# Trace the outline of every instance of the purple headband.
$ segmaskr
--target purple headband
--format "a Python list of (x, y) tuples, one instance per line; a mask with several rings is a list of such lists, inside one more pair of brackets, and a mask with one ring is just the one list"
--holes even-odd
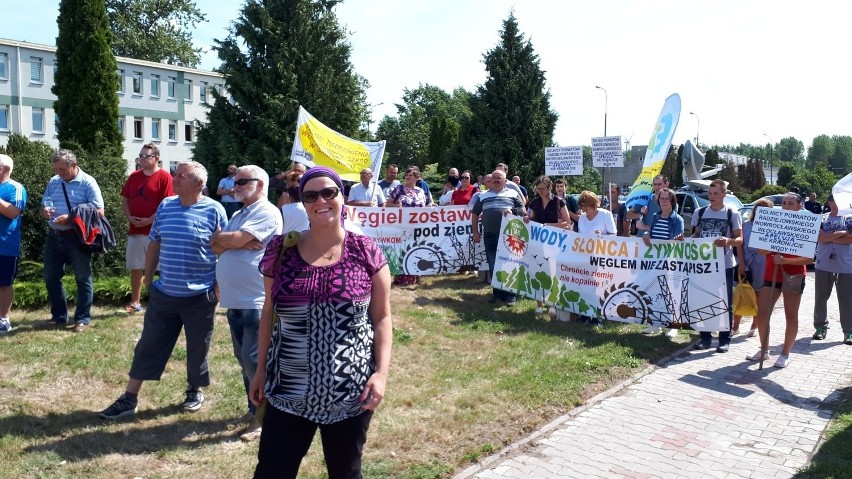
[[(302, 177), (299, 186), (299, 194), (302, 195), (305, 186), (308, 181), (314, 178), (321, 177), (326, 177), (331, 179), (339, 189), (341, 195), (343, 191), (343, 184), (341, 179), (335, 171), (326, 167), (312, 167), (305, 172)], [(344, 205), (341, 209), (341, 225), (343, 225), (346, 217), (346, 208)]]

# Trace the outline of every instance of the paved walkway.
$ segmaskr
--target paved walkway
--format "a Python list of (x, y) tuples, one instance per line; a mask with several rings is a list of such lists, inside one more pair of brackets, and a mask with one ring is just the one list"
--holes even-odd
[(729, 354), (718, 354), (715, 349), (700, 351), (686, 350), (661, 366), (554, 421), (540, 431), (456, 475), (456, 479), (537, 478), (788, 478), (808, 463), (822, 436), (838, 399), (837, 391), (852, 384), (852, 346), (843, 345), (835, 295), (829, 301), (830, 328), (826, 341), (812, 341), (813, 282), (811, 273), (802, 299), (798, 339), (792, 351), (790, 364), (785, 370), (772, 367), (783, 340), (784, 312), (780, 298), (771, 320), (770, 348), (773, 354), (762, 371), (744, 357), (756, 352), (760, 343), (757, 338), (734, 337)]

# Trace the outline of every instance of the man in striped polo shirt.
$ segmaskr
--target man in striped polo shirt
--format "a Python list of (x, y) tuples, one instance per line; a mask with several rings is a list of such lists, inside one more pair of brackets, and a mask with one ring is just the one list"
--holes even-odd
[[(500, 227), (504, 214), (512, 213), (518, 215), (524, 215), (524, 206), (519, 194), (514, 190), (506, 187), (506, 173), (500, 169), (496, 169), (491, 176), (491, 185), (490, 189), (477, 195), (474, 201), (472, 210), (473, 242), (480, 242), (479, 226), (480, 214), (482, 218), (483, 242), (489, 269), (489, 283), (493, 274), (497, 248), (500, 236)], [(490, 302), (504, 301), (508, 307), (516, 303), (515, 293), (493, 288), (493, 296)]]
[[(185, 329), (188, 386), (182, 408), (186, 411), (198, 411), (205, 400), (201, 387), (209, 385), (208, 354), (213, 331), (217, 295), (215, 291), (215, 270), (217, 258), (210, 244), (211, 236), (226, 226), (226, 214), (222, 205), (202, 194), (202, 187), (207, 181), (207, 170), (199, 163), (191, 161), (178, 164), (173, 180), (173, 189), (177, 196), (165, 198), (158, 207), (149, 237), (150, 242), (146, 256), (145, 281), (149, 294), (149, 306), (145, 313), (142, 335), (137, 343), (125, 393), (109, 407), (99, 414), (101, 418), (112, 419), (134, 414), (137, 409), (137, 397), (144, 380), (159, 380), (179, 336), (181, 329)], [(158, 263), (160, 275), (158, 279), (152, 282)]]

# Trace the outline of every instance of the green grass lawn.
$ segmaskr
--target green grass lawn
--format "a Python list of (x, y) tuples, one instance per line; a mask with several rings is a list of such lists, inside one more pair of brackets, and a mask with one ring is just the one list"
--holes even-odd
[[(365, 451), (365, 478), (444, 478), (477, 459), (523, 437), (605, 389), (684, 346), (690, 336), (683, 332), (674, 341), (661, 336), (648, 338), (638, 334), (640, 326), (609, 322), (600, 328), (533, 317), (534, 301), (522, 300), (512, 309), (489, 305), (490, 287), (475, 283), (473, 276), (428, 277), (417, 290), (392, 290), (395, 343), (387, 395), (373, 421)], [(123, 390), (134, 346), (142, 328), (141, 315), (129, 316), (117, 308), (96, 308), (93, 326), (83, 334), (43, 328), (38, 324), (49, 316), (45, 311), (13, 311), (14, 334), (0, 339), (0, 478), (59, 478), (219, 478), (251, 476), (258, 446), (239, 442), (239, 431), (227, 429), (228, 422), (244, 414), (245, 397), (224, 314), (218, 317), (210, 361), (213, 384), (204, 390), (208, 401), (198, 413), (183, 413), (179, 407), (185, 388), (185, 349), (180, 341), (161, 381), (145, 383), (140, 396), (139, 415), (114, 422), (98, 420), (96, 413), (110, 404)], [(301, 477), (318, 478), (326, 476), (317, 442), (303, 463)]]
[(852, 388), (847, 388), (842, 393), (843, 401), (837, 408), (830, 424), (825, 438), (808, 467), (802, 469), (794, 478), (801, 479), (846, 479), (852, 477), (852, 426)]

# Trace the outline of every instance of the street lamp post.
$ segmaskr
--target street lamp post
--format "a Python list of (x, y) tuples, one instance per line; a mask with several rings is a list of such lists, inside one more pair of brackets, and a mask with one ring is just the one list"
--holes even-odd
[(769, 159), (770, 175), (770, 184), (774, 184), (773, 169), (772, 161), (773, 151), (774, 141), (771, 136), (766, 133), (762, 134), (768, 137), (770, 141), (770, 155)]
[[(608, 95), (606, 89), (600, 86), (595, 85), (595, 88), (603, 91), (605, 95), (605, 103), (604, 126), (604, 138), (607, 134), (607, 124), (608, 102)], [(609, 187), (604, 180), (602, 186), (603, 198), (608, 194)], [(610, 174), (610, 183), (611, 181), (611, 172)]]
[(696, 135), (695, 140), (696, 138), (696, 148), (698, 148), (699, 144), (700, 123), (700, 119), (699, 115), (693, 112), (689, 112), (690, 114), (696, 116), (697, 122), (697, 126)]
[(367, 132), (370, 137), (372, 137), (371, 127), (372, 123), (372, 107), (379, 106), (383, 105), (383, 101), (375, 104), (368, 104), (367, 107), (368, 113), (369, 113), (366, 120)]

